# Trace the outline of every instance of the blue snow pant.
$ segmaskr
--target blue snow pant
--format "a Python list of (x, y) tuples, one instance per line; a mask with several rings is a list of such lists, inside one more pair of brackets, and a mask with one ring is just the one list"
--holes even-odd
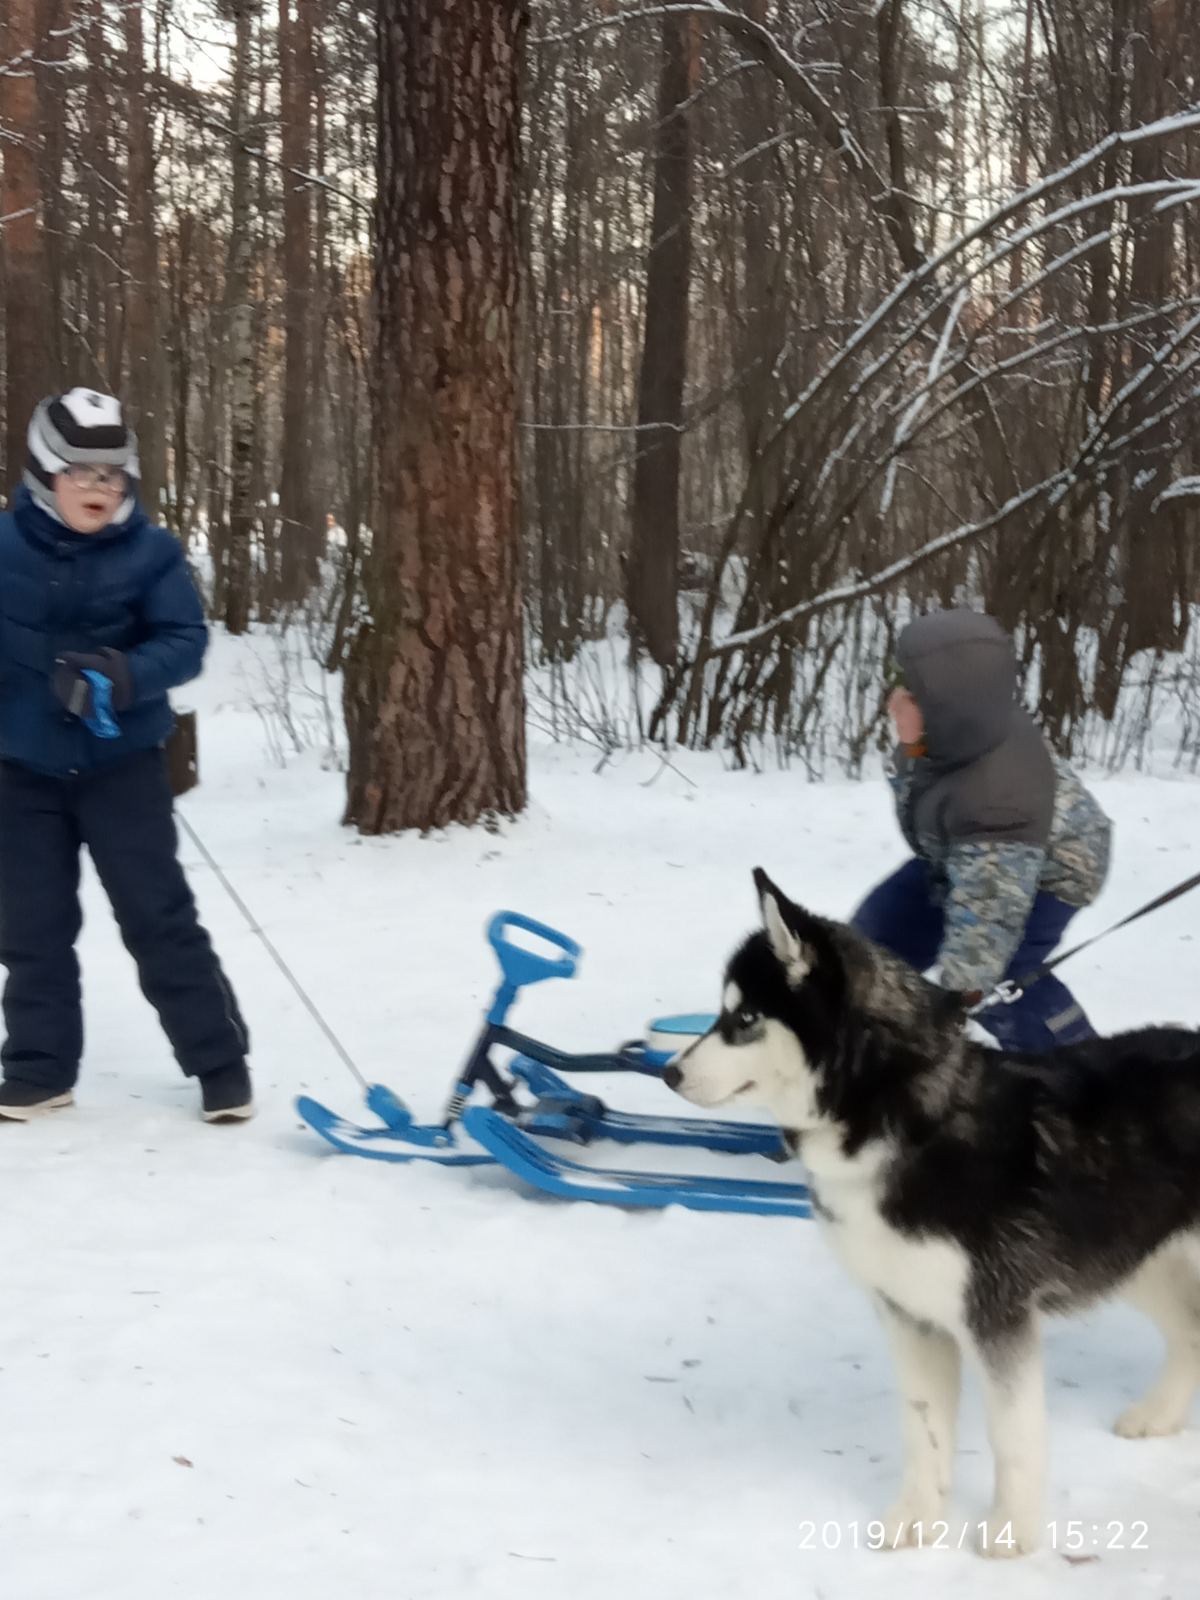
[(249, 1043), (245, 1024), (204, 929), (178, 858), (172, 795), (163, 752), (157, 749), (126, 756), (72, 778), (48, 777), (9, 762), (0, 763), (0, 962), (8, 971), (2, 1011), (7, 1035), (0, 1056), (4, 1078), (60, 1094), (76, 1084), (83, 1048), (80, 968), (74, 948), (83, 923), (79, 896), (81, 847), (86, 846), (114, 911), (124, 943), (134, 959), (143, 993), (155, 1008), (184, 1074), (196, 1077), (244, 1062)]
[[(931, 893), (930, 868), (922, 859), (913, 858), (871, 892), (852, 918), (852, 926), (923, 973), (935, 965), (944, 934), (944, 914)], [(1068, 989), (1053, 974), (1043, 978), (1011, 1005), (998, 1004), (979, 1012), (975, 1019), (1004, 1049), (1039, 1052), (1097, 1037), (1088, 1019)], [(1037, 894), (1019, 947), (1004, 976), (1018, 979), (1040, 966), (1057, 946), (1077, 909), (1046, 893)]]

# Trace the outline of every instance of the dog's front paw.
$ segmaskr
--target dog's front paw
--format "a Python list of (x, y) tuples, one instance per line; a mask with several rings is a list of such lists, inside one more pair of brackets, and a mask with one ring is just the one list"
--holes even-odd
[(893, 1550), (933, 1545), (941, 1530), (939, 1505), (932, 1502), (925, 1503), (903, 1496), (878, 1519), (883, 1529), (879, 1549)]
[(996, 1511), (990, 1515), (981, 1530), (979, 1548), (982, 1555), (994, 1559), (1015, 1558), (1033, 1553), (1040, 1545), (1040, 1529), (1032, 1518), (1006, 1515), (1003, 1511)]
[(1114, 1431), (1118, 1436), (1128, 1439), (1139, 1439), (1171, 1436), (1182, 1431), (1186, 1421), (1186, 1415), (1181, 1416), (1178, 1410), (1155, 1403), (1152, 1398), (1148, 1397), (1127, 1408), (1118, 1418), (1114, 1426)]

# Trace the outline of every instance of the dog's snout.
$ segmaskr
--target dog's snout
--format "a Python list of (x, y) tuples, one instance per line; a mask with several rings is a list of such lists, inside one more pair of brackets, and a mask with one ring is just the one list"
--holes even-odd
[(662, 1076), (664, 1083), (671, 1089), (677, 1089), (682, 1081), (683, 1074), (680, 1068), (674, 1064), (669, 1064), (664, 1070)]

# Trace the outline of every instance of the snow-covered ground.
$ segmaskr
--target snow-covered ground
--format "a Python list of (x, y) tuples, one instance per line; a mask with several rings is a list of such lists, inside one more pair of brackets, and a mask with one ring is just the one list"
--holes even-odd
[[(245, 1128), (208, 1128), (197, 1120), (195, 1087), (179, 1077), (90, 876), (83, 949), (89, 1042), (77, 1108), (35, 1126), (0, 1128), (0, 1594), (4, 1600), (313, 1600), (483, 1596), (487, 1600), (948, 1595), (970, 1581), (978, 1595), (1164, 1597), (1189, 1593), (1200, 1525), (1200, 1435), (1131, 1445), (1108, 1428), (1158, 1360), (1155, 1334), (1121, 1308), (1049, 1331), (1052, 1447), (1046, 1551), (1014, 1567), (953, 1549), (881, 1554), (862, 1547), (897, 1483), (899, 1440), (892, 1377), (873, 1312), (827, 1255), (810, 1222), (554, 1204), (491, 1172), (385, 1167), (327, 1153), (292, 1110), (302, 1090), (357, 1114), (362, 1095), (191, 846), (184, 850), (204, 914), (249, 1015), (262, 1113)], [(713, 1007), (723, 957), (756, 914), (749, 870), (758, 863), (814, 909), (841, 915), (901, 853), (883, 784), (810, 786), (798, 774), (732, 775), (713, 757), (625, 757), (594, 775), (595, 755), (534, 744), (529, 812), (503, 832), (365, 842), (340, 827), (341, 779), (311, 752), (275, 767), (248, 694), (245, 648), (217, 639), (205, 678), (180, 700), (200, 709), (202, 784), (181, 806), (362, 1067), (435, 1114), (494, 978), (482, 927), (496, 908), (519, 909), (571, 932), (586, 948), (579, 978), (531, 991), (517, 1020), (565, 1046), (606, 1047), (637, 1033), (654, 1013)], [(1198, 1022), (1196, 901), (1184, 900), (1075, 960), (1069, 978), (1102, 1027), (1168, 1019)], [(1118, 826), (1115, 869), (1102, 905), (1076, 925), (1082, 937), (1200, 867), (1196, 780), (1113, 778), (1097, 785)], [(965, 1402), (953, 1516), (978, 1522), (991, 1481), (975, 1386)], [(662, 1105), (653, 1083), (604, 1085), (610, 1098)]]

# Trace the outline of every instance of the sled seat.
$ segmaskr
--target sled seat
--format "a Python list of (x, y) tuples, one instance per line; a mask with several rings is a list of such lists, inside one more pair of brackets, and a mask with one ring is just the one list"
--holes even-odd
[(644, 1058), (649, 1065), (665, 1067), (673, 1057), (711, 1030), (717, 1019), (716, 1014), (702, 1013), (689, 1013), (660, 1017), (650, 1022), (645, 1039)]

